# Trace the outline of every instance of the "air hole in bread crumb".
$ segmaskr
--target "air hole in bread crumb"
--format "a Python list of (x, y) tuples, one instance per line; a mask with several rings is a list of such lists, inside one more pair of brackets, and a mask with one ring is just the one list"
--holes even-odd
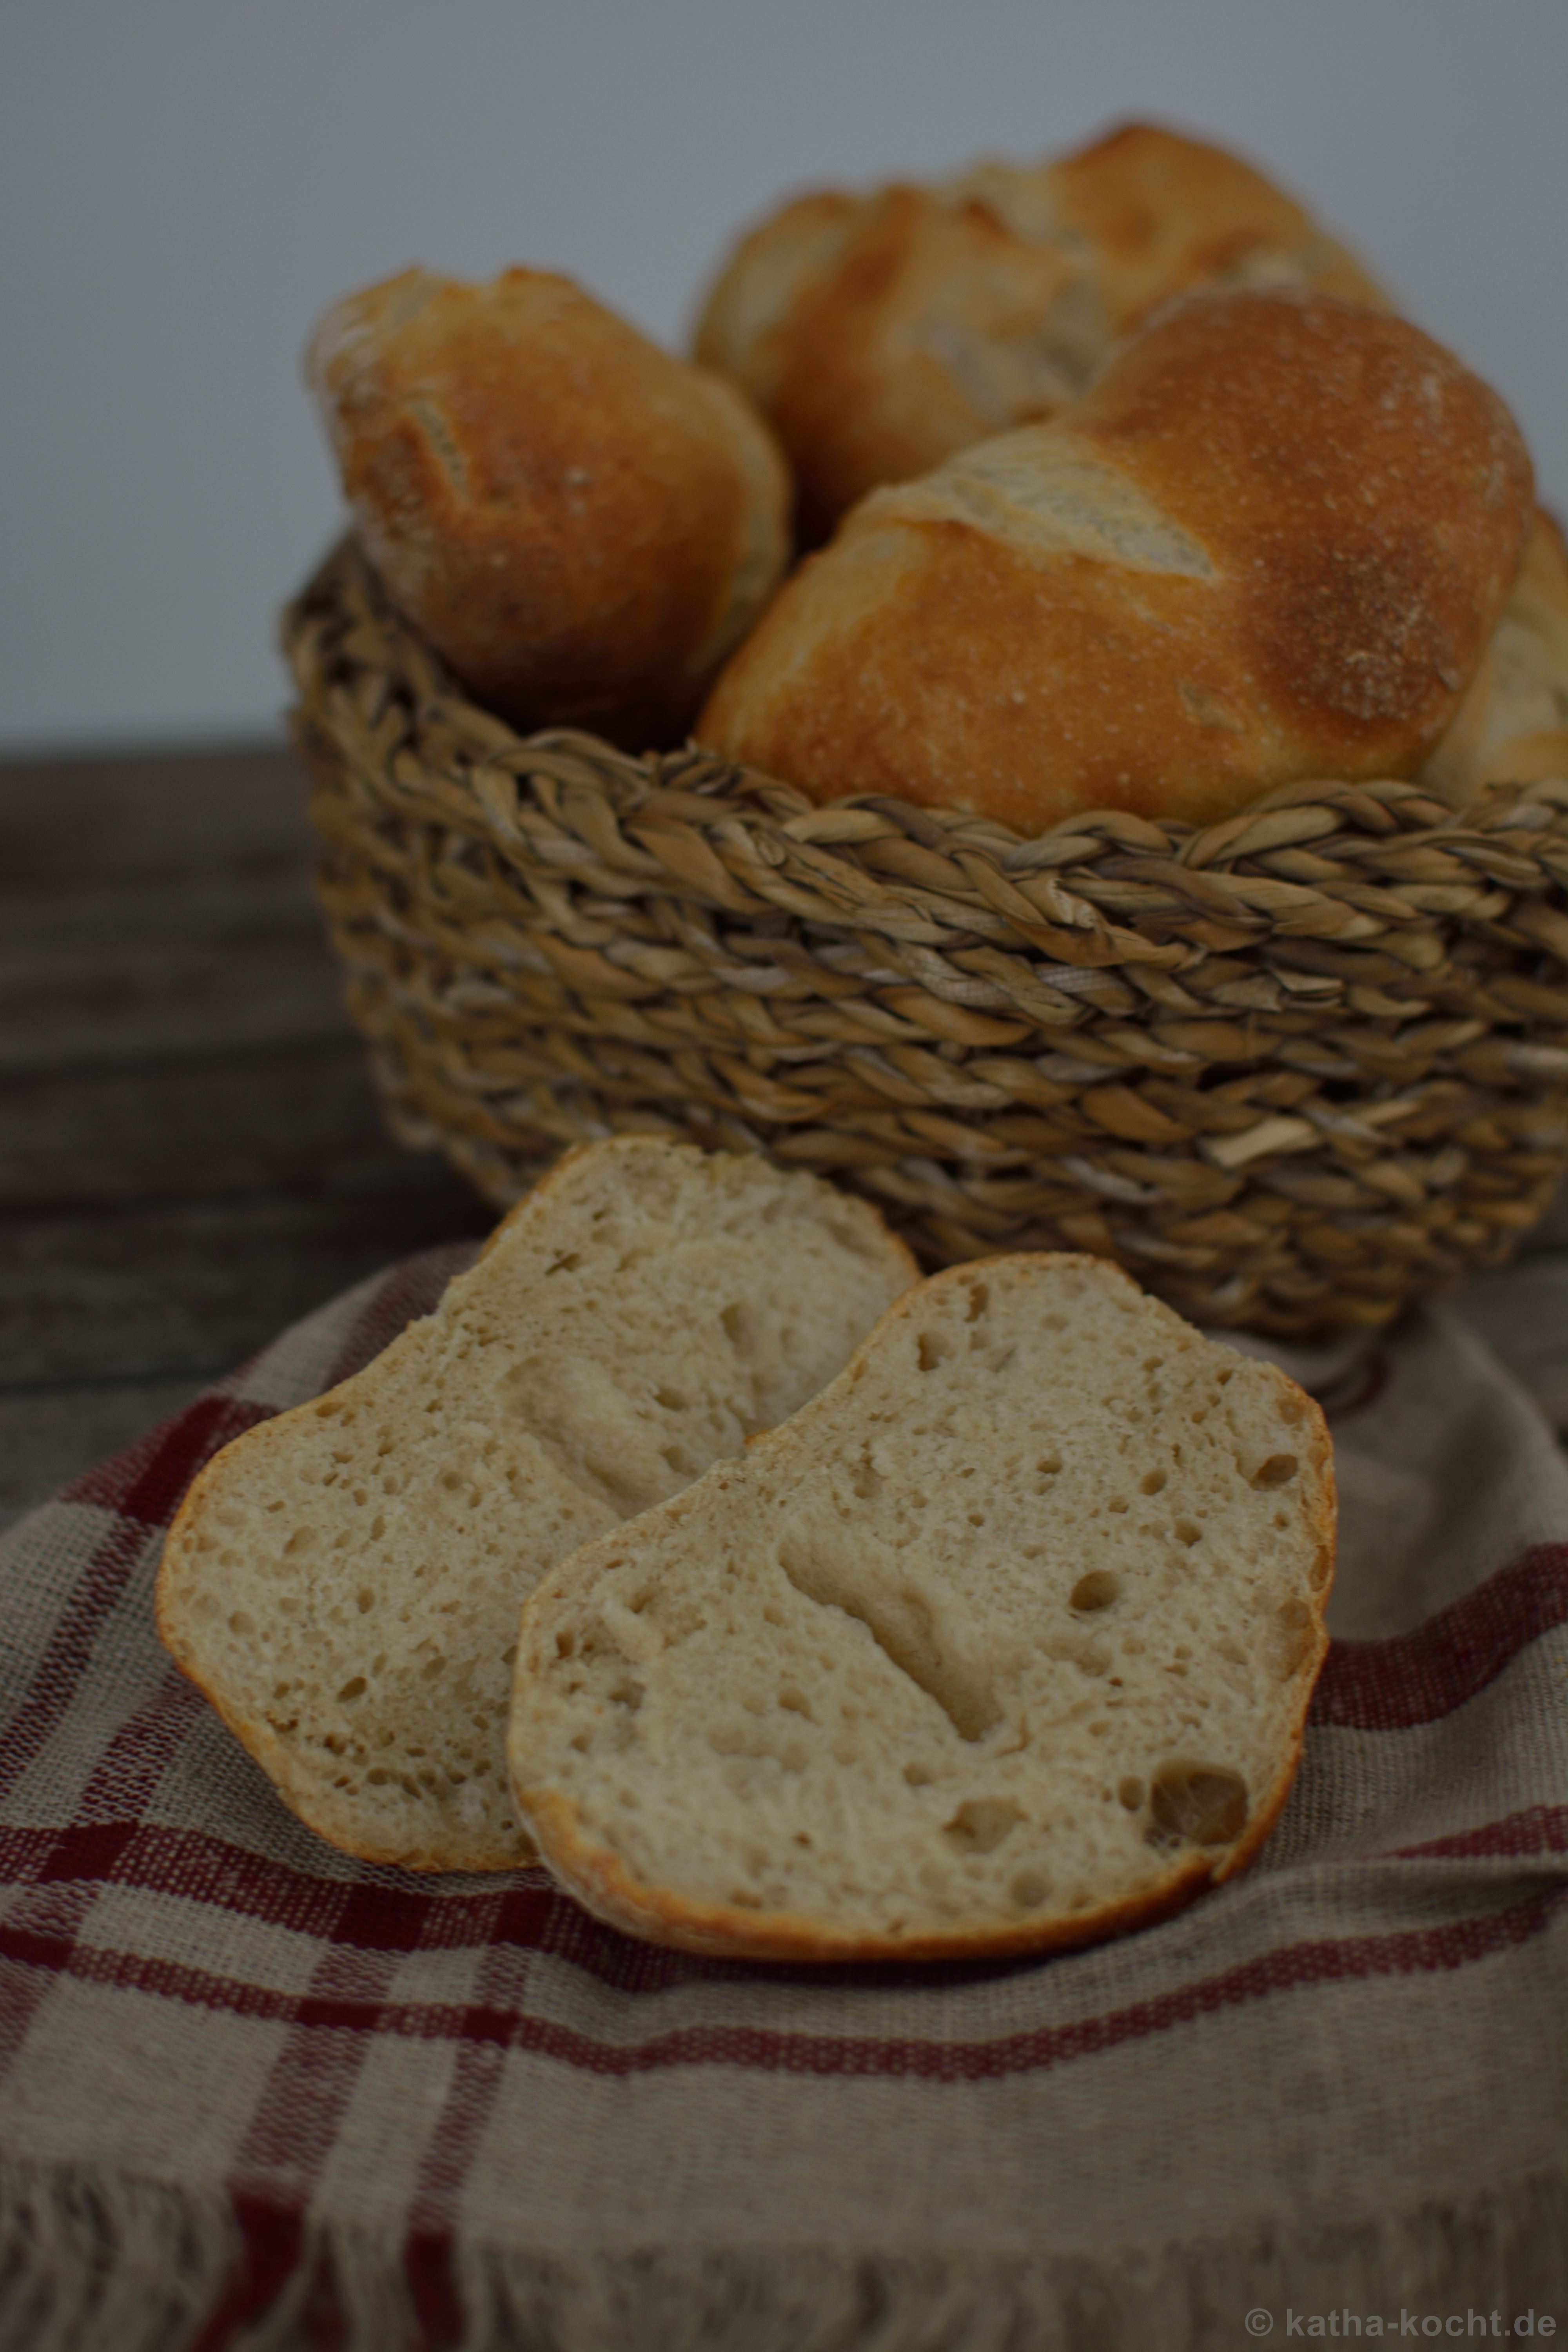
[(1183, 1545), (1190, 1548), (1201, 1539), (1203, 1533), (1202, 1526), (1192, 1518), (1184, 1517), (1176, 1519), (1173, 1531), (1175, 1537)]
[(1287, 1484), (1298, 1475), (1299, 1458), (1293, 1454), (1281, 1453), (1270, 1455), (1251, 1474), (1249, 1483), (1255, 1489), (1268, 1489)]
[(349, 1703), (363, 1696), (367, 1688), (366, 1678), (363, 1675), (357, 1675), (351, 1678), (336, 1694), (338, 1700), (342, 1703)]
[(815, 1720), (812, 1708), (805, 1695), (794, 1686), (786, 1686), (780, 1691), (776, 1703), (779, 1707), (797, 1714), (808, 1720)]
[(1167, 1473), (1163, 1469), (1157, 1468), (1146, 1473), (1141, 1483), (1141, 1493), (1151, 1496), (1160, 1493), (1167, 1483)]
[(931, 1332), (921, 1332), (917, 1337), (917, 1357), (919, 1370), (928, 1372), (937, 1368), (944, 1359), (947, 1349), (941, 1336)]
[(1018, 1822), (1026, 1818), (1021, 1809), (1008, 1798), (982, 1798), (964, 1801), (943, 1827), (943, 1834), (963, 1852), (982, 1854), (990, 1853), (1003, 1842)]
[(965, 1318), (971, 1322), (976, 1321), (987, 1310), (990, 1296), (988, 1286), (984, 1281), (973, 1281), (969, 1286)]
[(1088, 1572), (1077, 1581), (1070, 1595), (1070, 1605), (1077, 1612), (1095, 1612), (1109, 1607), (1119, 1599), (1121, 1590), (1121, 1580), (1114, 1572), (1107, 1570), (1096, 1570)]
[(255, 1633), (255, 1621), (244, 1610), (237, 1610), (230, 1614), (228, 1621), (229, 1630), (242, 1639)]
[(1037, 1907), (1046, 1901), (1049, 1892), (1048, 1883), (1039, 1873), (1025, 1871), (1017, 1873), (1009, 1883), (1008, 1892), (1011, 1901), (1020, 1908), (1027, 1909)]
[(1136, 1776), (1125, 1776), (1119, 1781), (1117, 1791), (1118, 1800), (1123, 1807), (1131, 1811), (1138, 1811), (1143, 1805), (1145, 1792), (1143, 1780)]
[(1244, 1778), (1229, 1768), (1183, 1759), (1172, 1759), (1154, 1775), (1152, 1790), (1152, 1834), (1206, 1846), (1228, 1843), (1239, 1836), (1246, 1824), (1249, 1796)]
[(925, 1765), (917, 1761), (910, 1761), (903, 1768), (903, 1777), (907, 1783), (914, 1788), (931, 1784), (935, 1776), (932, 1770)]

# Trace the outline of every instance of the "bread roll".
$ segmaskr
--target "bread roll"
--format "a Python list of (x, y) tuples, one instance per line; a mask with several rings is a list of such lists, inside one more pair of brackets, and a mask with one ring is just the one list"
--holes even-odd
[(921, 480), (873, 493), (850, 514), (832, 546), (803, 565), (721, 678), (697, 726), (703, 744), (827, 800), (868, 792), (974, 811), (1032, 835), (1081, 808), (1110, 806), (1203, 823), (1299, 777), (1405, 775), (1418, 768), (1455, 714), (1516, 574), (1531, 511), (1531, 463), (1502, 403), (1442, 348), (1401, 319), (1316, 294), (1246, 290), (1190, 296), (1127, 345), (1070, 415), (982, 443)]
[(846, 509), (872, 487), (921, 474), (970, 443), (1058, 411), (1080, 396), (1110, 347), (1174, 294), (1219, 279), (1312, 284), (1350, 298), (1382, 302), (1381, 290), (1300, 207), (1256, 170), (1222, 149), (1148, 124), (1130, 124), (1060, 161), (1032, 168), (989, 163), (933, 187), (893, 185), (866, 198), (824, 191), (789, 205), (744, 239), (718, 278), (696, 331), (698, 359), (733, 376), (773, 421), (797, 475), (805, 537), (819, 541)]
[(584, 1548), (542, 1581), (523, 1611), (508, 1747), (516, 1797), (551, 1868), (590, 1910), (638, 1936), (700, 1951), (805, 1961), (973, 1957), (1079, 1944), (1154, 1918), (1247, 1864), (1279, 1814), (1299, 1757), (1308, 1697), (1327, 1646), (1322, 1615), (1333, 1564), (1334, 1498), (1330, 1444), (1319, 1409), (1279, 1370), (1208, 1340), (1108, 1265), (1078, 1256), (1015, 1256), (953, 1268), (906, 1293), (821, 1396), (679, 1497)]
[(489, 285), (469, 286), (416, 268), (340, 302), (318, 327), (306, 362), (362, 541), (393, 597), (479, 699), (524, 728), (579, 725), (637, 751), (679, 737), (716, 670), (754, 620), (788, 561), (787, 472), (769, 430), (727, 381), (672, 358), (561, 276), (514, 268)]
[(536, 1578), (578, 1544), (672, 1493), (805, 1400), (829, 1379), (917, 1270), (869, 1206), (806, 1174), (650, 1137), (626, 1137), (574, 1151), (500, 1226), (473, 1270), (453, 1281), (437, 1309), (331, 1393), (262, 1424), (226, 1447), (195, 1480), (169, 1535), (157, 1584), (159, 1634), (304, 1822), (352, 1854), (416, 1869), (501, 1869), (530, 1858), (506, 1788), (503, 1738), (519, 1608)]
[(1458, 807), (1472, 800), (1490, 783), (1568, 780), (1568, 554), (1560, 528), (1546, 512), (1537, 509), (1520, 570), (1478, 671), (1456, 717), (1421, 773), (1423, 780)]

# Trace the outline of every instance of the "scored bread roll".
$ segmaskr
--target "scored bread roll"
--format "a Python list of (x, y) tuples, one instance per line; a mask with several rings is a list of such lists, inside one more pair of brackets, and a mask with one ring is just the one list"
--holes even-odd
[(850, 514), (828, 549), (805, 562), (721, 678), (695, 729), (702, 744), (826, 800), (868, 792), (973, 811), (1032, 834), (1082, 808), (1108, 806), (1205, 823), (1296, 778), (1405, 775), (1417, 768), (1452, 719), (1515, 578), (1531, 510), (1531, 461), (1503, 403), (1449, 353), (1404, 320), (1319, 294), (1251, 289), (1186, 297), (1126, 346), (1068, 415), (977, 445), (921, 480), (873, 492)]
[(1532, 783), (1551, 779), (1568, 780), (1568, 555), (1561, 530), (1547, 512), (1537, 509), (1518, 574), (1472, 682), (1454, 719), (1422, 772), (1422, 780), (1458, 807), (1494, 782)]
[(923, 473), (969, 443), (1057, 412), (1080, 396), (1110, 349), (1170, 298), (1204, 283), (1236, 279), (1312, 284), (1351, 299), (1383, 303), (1382, 290), (1304, 210), (1257, 170), (1222, 149), (1155, 126), (1131, 123), (1054, 163), (1028, 168), (991, 162), (934, 186), (893, 185), (864, 197), (827, 190), (796, 199), (744, 238), (716, 280), (695, 334), (697, 358), (735, 378), (774, 424), (797, 475), (804, 536), (815, 542), (871, 487)]
[(591, 1911), (637, 1936), (700, 1951), (804, 1960), (963, 1958), (1065, 1947), (1147, 1922), (1246, 1866), (1279, 1812), (1299, 1757), (1308, 1698), (1328, 1643), (1322, 1618), (1335, 1549), (1332, 1458), (1320, 1410), (1282, 1371), (1207, 1339), (1112, 1266), (1079, 1256), (1012, 1256), (952, 1268), (904, 1294), (822, 1395), (673, 1501), (585, 1546), (542, 1580), (523, 1610), (508, 1746), (513, 1789), (549, 1867)]
[(479, 698), (522, 727), (582, 726), (637, 751), (679, 736), (714, 674), (771, 595), (789, 555), (788, 474), (769, 429), (725, 379), (673, 358), (562, 276), (516, 268), (477, 287), (415, 268), (341, 301), (321, 321), (306, 364), (363, 544), (395, 600)]
[(916, 1278), (914, 1263), (869, 1206), (805, 1173), (639, 1135), (578, 1148), (501, 1223), (474, 1268), (452, 1282), (434, 1315), (411, 1326), (357, 1376), (225, 1446), (195, 1482), (168, 1536), (156, 1591), (159, 1635), (305, 1822), (351, 1854), (415, 1869), (504, 1869), (530, 1858), (506, 1786), (503, 1739), (520, 1602), (539, 1576), (580, 1542), (677, 1491), (757, 1430), (786, 1416), (837, 1372), (889, 1302)]

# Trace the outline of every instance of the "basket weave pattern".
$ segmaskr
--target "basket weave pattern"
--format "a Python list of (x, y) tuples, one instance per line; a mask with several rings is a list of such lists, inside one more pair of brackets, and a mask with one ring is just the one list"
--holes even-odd
[(1101, 811), (1025, 841), (995, 823), (873, 797), (818, 808), (785, 786), (693, 751), (637, 761), (584, 734), (519, 735), (472, 702), (389, 606), (353, 544), (338, 550), (285, 617), (326, 915), (395, 1132), (413, 1144), (437, 1143), (499, 1207), (563, 1144), (623, 1129), (660, 1129), (808, 1167), (868, 1193), (931, 1264), (1010, 1248), (1068, 1247), (1112, 1255), (1192, 1318), (1298, 1336), (1383, 1321), (1415, 1293), (1451, 1286), (1472, 1264), (1498, 1264), (1548, 1204), (1568, 1155), (1568, 782), (1503, 788), (1458, 814), (1408, 782), (1297, 784), (1208, 829)]

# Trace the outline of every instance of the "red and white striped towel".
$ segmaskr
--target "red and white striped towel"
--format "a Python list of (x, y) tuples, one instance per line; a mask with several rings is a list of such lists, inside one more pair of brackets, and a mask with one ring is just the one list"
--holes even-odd
[(0, 1551), (0, 2344), (6, 2352), (981, 2352), (1229, 2346), (1348, 2312), (1396, 2335), (1463, 2314), (1568, 2315), (1568, 1472), (1538, 1411), (1451, 1311), (1426, 1308), (1371, 1349), (1291, 1360), (1330, 1405), (1345, 1500), (1336, 1630), (1295, 1792), (1258, 1869), (1161, 1927), (1047, 1963), (815, 1970), (709, 1961), (643, 1948), (587, 1918), (539, 1872), (427, 1880), (349, 1862), (299, 1825), (155, 1643), (150, 1601), (163, 1532), (192, 1474), (230, 1435), (359, 1368), (467, 1262), (461, 1250), (433, 1253), (351, 1292), (16, 1529)]

